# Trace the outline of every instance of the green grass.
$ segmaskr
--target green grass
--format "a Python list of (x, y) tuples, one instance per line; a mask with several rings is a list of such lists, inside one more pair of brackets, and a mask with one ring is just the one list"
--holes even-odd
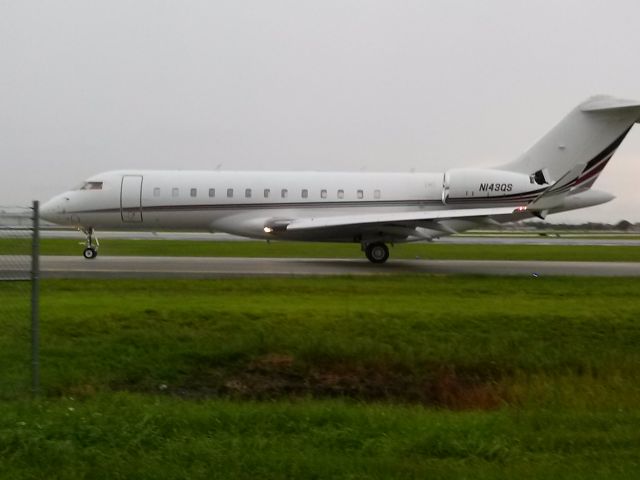
[[(43, 375), (49, 394), (64, 394), (81, 386), (98, 391), (116, 387), (137, 390), (152, 390), (162, 383), (174, 388), (241, 394), (223, 386), (231, 381), (250, 383), (270, 375), (347, 375), (359, 371), (394, 377), (393, 382), (431, 381), (430, 376), (454, 376), (461, 382), (497, 383), (525, 382), (532, 388), (540, 388), (536, 375), (566, 377), (561, 389), (536, 398), (538, 403), (553, 399), (566, 388), (610, 382), (640, 377), (640, 323), (640, 279), (447, 277), (433, 276), (408, 276), (395, 278), (257, 279), (190, 281), (113, 280), (109, 281), (44, 281), (42, 299)], [(26, 353), (27, 323), (20, 326), (10, 318), (3, 319), (0, 356), (4, 365), (18, 364), (19, 352)], [(0, 283), (0, 303), (9, 304), (25, 284)], [(591, 400), (605, 402), (608, 397), (595, 397)]]
[(96, 281), (50, 280), (42, 282), (42, 398), (29, 401), (28, 387), (29, 349), (26, 284), (0, 282), (0, 397), (0, 478), (345, 478), (636, 478), (640, 471), (637, 451), (640, 435), (640, 279), (402, 276), (367, 278), (244, 279), (184, 281), (120, 280)]
[[(236, 242), (173, 240), (129, 240), (112, 239), (101, 242), (100, 255), (197, 256), (236, 257), (283, 257), (306, 258), (363, 258), (359, 244), (346, 244), (303, 242), (276, 242), (244, 241)], [(442, 244), (436, 243), (399, 244), (391, 249), (391, 259), (479, 259), (494, 260), (611, 261), (640, 261), (640, 246), (579, 246), (557, 245), (464, 245)], [(42, 239), (41, 250), (42, 255), (80, 255), (83, 248), (77, 241), (66, 239)], [(29, 240), (14, 241), (0, 238), (0, 254), (6, 255), (27, 254), (31, 251)]]
[(309, 401), (267, 403), (219, 401), (187, 402), (176, 399), (114, 393), (80, 401), (69, 399), (38, 401), (0, 405), (0, 478), (98, 478), (175, 479), (336, 478), (378, 479), (437, 478), (587, 478), (636, 478), (639, 471), (637, 446), (640, 441), (640, 414), (628, 411), (547, 411), (441, 412), (416, 407), (358, 404), (341, 401)]

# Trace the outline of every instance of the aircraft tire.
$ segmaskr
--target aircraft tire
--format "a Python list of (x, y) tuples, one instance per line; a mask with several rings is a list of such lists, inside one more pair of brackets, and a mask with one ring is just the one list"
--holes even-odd
[(96, 258), (98, 253), (96, 249), (92, 247), (87, 247), (83, 252), (83, 257), (88, 260)]
[(376, 243), (367, 244), (365, 250), (365, 254), (368, 260), (373, 263), (377, 264), (381, 264), (386, 262), (389, 256), (389, 250), (386, 244), (379, 242), (374, 242)]

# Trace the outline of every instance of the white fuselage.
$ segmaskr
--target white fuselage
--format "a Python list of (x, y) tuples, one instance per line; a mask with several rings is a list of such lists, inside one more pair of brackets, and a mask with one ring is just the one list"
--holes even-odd
[(56, 223), (105, 229), (218, 231), (259, 238), (268, 238), (263, 228), (267, 219), (322, 215), (374, 212), (410, 211), (442, 206), (442, 174), (362, 173), (298, 172), (230, 172), (208, 171), (122, 171), (110, 172), (93, 177), (87, 181), (103, 182), (100, 190), (71, 190), (53, 199)]
[[(443, 210), (451, 207), (474, 208), (499, 205), (517, 207), (533, 197), (544, 188), (531, 182), (528, 176), (495, 170), (457, 170), (446, 173), (279, 172), (169, 171), (130, 170), (103, 173), (88, 179), (83, 186), (55, 197), (43, 206), (43, 216), (56, 223), (92, 229), (220, 231), (255, 238), (274, 238), (264, 227), (301, 218)], [(366, 226), (359, 226), (357, 231), (349, 228), (329, 229), (308, 233), (282, 232), (277, 238), (287, 239), (341, 241), (364, 241), (368, 235)], [(430, 238), (473, 227), (477, 223), (463, 219), (453, 219), (444, 226), (416, 225), (421, 231), (417, 238)], [(612, 197), (593, 196), (599, 192), (591, 192), (574, 209), (608, 200)], [(402, 241), (411, 237), (406, 228), (399, 228), (396, 233), (385, 234), (385, 240)], [(455, 185), (450, 184), (452, 173), (463, 179)], [(374, 225), (370, 235), (376, 236)]]

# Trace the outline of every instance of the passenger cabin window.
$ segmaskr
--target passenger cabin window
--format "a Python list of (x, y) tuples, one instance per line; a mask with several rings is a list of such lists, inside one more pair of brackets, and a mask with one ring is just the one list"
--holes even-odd
[(270, 190), (271, 189), (267, 188), (265, 189), (264, 190), (264, 198), (269, 198), (270, 194)]
[(245, 197), (247, 198), (251, 198), (252, 194), (252, 190), (250, 188), (246, 188), (248, 189), (245, 189)]
[(380, 199), (381, 197), (381, 191), (379, 189), (375, 189), (377, 190), (374, 190), (374, 199)]
[(215, 198), (215, 188), (210, 188), (209, 191), (209, 197), (213, 198), (214, 196)]
[(308, 189), (302, 189), (301, 194), (302, 198), (304, 198), (304, 199), (308, 198)]
[(337, 195), (338, 199), (343, 199), (344, 197), (344, 190), (340, 189), (337, 191)]
[(322, 189), (320, 195), (322, 199), (326, 199), (327, 197), (327, 191), (326, 189)]
[(155, 187), (153, 190), (153, 196), (155, 197), (159, 197), (161, 195), (161, 191), (159, 187)]
[(178, 197), (179, 195), (179, 188), (175, 187), (173, 188), (172, 189), (172, 197)]
[(286, 189), (282, 189), (281, 192), (281, 198), (287, 198), (288, 196), (288, 190)]
[(232, 198), (234, 193), (234, 192), (233, 188), (228, 188), (227, 191), (227, 196), (228, 198)]
[(190, 196), (192, 197), (196, 197), (197, 195), (197, 188), (191, 188), (190, 191)]
[(357, 198), (359, 199), (363, 199), (363, 190), (357, 190)]
[(80, 190), (102, 190), (103, 184), (103, 182), (99, 182), (91, 181), (90, 182), (86, 182), (81, 186)]

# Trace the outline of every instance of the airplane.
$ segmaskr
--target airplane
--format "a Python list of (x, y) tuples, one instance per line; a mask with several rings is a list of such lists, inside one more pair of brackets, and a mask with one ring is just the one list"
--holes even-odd
[(550, 214), (602, 204), (613, 199), (614, 195), (591, 188), (634, 124), (640, 121), (640, 102), (596, 95), (581, 103), (528, 150), (513, 161), (491, 168), (458, 168), (436, 173), (315, 172), (311, 171), (228, 171), (133, 170), (111, 171), (92, 176), (75, 188), (53, 198), (41, 206), (41, 217), (55, 223), (79, 228), (86, 236), (85, 258), (94, 260), (99, 252), (95, 229), (124, 230), (222, 232), (257, 239), (359, 243), (368, 260), (374, 263), (384, 263), (389, 257), (388, 244), (431, 240), (488, 224), (496, 224), (536, 217), (543, 219)]

